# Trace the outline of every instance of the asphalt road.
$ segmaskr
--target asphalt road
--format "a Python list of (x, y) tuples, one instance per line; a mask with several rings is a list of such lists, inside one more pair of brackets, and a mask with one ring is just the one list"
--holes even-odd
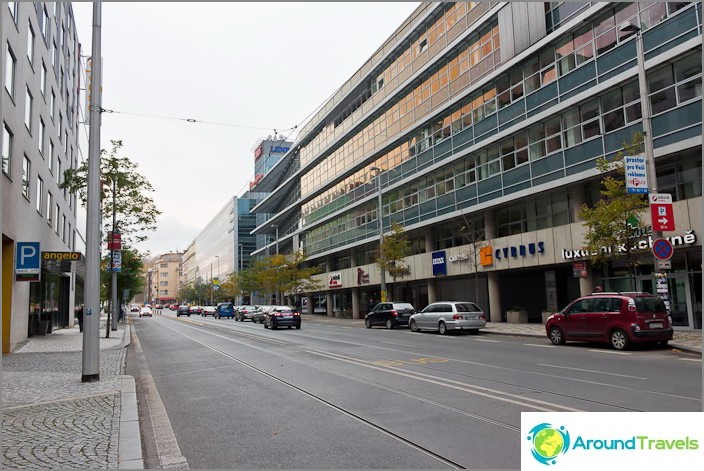
[(585, 345), (552, 346), (547, 339), (483, 335), (439, 335), (434, 333), (350, 327), (305, 320), (302, 329), (269, 330), (258, 324), (197, 316), (176, 318), (172, 311), (149, 318), (133, 318), (133, 340), (127, 360), (128, 373), (136, 376), (146, 467), (235, 468), (404, 468), (520, 468), (520, 412), (550, 411), (702, 411), (702, 379), (701, 356), (652, 347), (620, 353), (603, 346)]

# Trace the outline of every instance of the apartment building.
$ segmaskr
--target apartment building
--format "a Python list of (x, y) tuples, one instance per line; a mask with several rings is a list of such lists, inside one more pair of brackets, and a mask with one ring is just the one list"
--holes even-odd
[[(319, 268), (325, 288), (309, 295), (307, 305), (312, 311), (357, 318), (364, 316), (371, 299), (380, 300), (381, 275), (374, 262), (379, 243), (379, 217), (386, 234), (394, 221), (403, 225), (411, 242), (410, 273), (389, 287), (394, 300), (412, 302), (418, 309), (438, 299), (477, 301), (495, 323), (506, 321), (506, 312), (516, 306), (527, 310), (527, 322), (540, 322), (542, 311), (554, 311), (598, 285), (607, 290), (655, 291), (655, 269), (648, 239), (652, 226), (637, 228), (643, 235), (640, 264), (634, 281), (618, 259), (604, 266), (592, 266), (583, 251), (585, 227), (578, 215), (580, 206), (598, 201), (601, 175), (595, 167), (596, 158), (613, 157), (636, 132), (644, 132), (641, 99), (650, 110), (658, 192), (671, 194), (677, 224), (675, 231), (665, 232), (675, 249), (667, 275), (672, 316), (676, 328), (701, 328), (702, 133), (701, 124), (702, 3), (540, 2), (429, 2), (423, 3), (302, 128), (286, 156), (258, 183), (272, 191), (253, 211), (272, 215), (254, 231), (259, 235), (277, 233), (276, 242), (282, 252), (303, 249), (310, 263)], [(647, 96), (639, 94), (638, 39), (643, 43)], [(273, 241), (253, 254), (264, 254)]]
[(149, 281), (147, 298), (151, 304), (155, 305), (172, 304), (176, 302), (176, 296), (180, 286), (182, 258), (183, 253), (175, 252), (163, 254), (150, 261), (148, 270), (147, 280)]
[(79, 145), (79, 90), (81, 86), (81, 47), (76, 31), (71, 2), (2, 2), (0, 6), (2, 99), (2, 177), (2, 339), (3, 353), (12, 351), (31, 335), (47, 333), (53, 329), (74, 325), (74, 311), (83, 303), (83, 261), (85, 241), (77, 226), (77, 216), (81, 210), (75, 194), (59, 189), (64, 170), (77, 167), (83, 159)]

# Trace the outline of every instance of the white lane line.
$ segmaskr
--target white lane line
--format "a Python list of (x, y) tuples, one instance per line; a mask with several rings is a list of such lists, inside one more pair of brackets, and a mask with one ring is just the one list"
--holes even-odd
[(412, 345), (399, 343), (387, 342), (382, 342), (385, 344), (392, 345), (403, 346), (413, 348), (423, 348), (422, 346), (418, 345)]
[(681, 361), (687, 361), (700, 362), (703, 360), (700, 358), (680, 358)]
[(497, 343), (500, 341), (496, 340), (484, 339), (480, 338), (476, 338), (472, 340), (474, 341), (483, 342), (493, 343)]
[(622, 355), (627, 355), (625, 356), (631, 355), (631, 353), (625, 352), (621, 352), (609, 350), (594, 349), (590, 349), (589, 351), (594, 352), (609, 354)]
[(570, 370), (576, 371), (594, 373), (622, 377), (634, 379), (646, 380), (648, 378), (612, 373), (602, 371), (577, 368), (572, 367), (560, 366), (545, 364), (537, 364), (540, 366), (551, 368), (565, 369)]
[(553, 348), (557, 347), (555, 345), (543, 344), (524, 344), (524, 346), (534, 347), (547, 348)]

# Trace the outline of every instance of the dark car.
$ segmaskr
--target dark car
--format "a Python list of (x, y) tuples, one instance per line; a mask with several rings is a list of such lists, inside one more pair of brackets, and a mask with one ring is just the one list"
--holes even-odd
[(214, 319), (218, 319), (222, 317), (231, 318), (235, 318), (235, 312), (233, 304), (230, 302), (225, 302), (217, 305), (214, 315)]
[(294, 327), (297, 329), (301, 329), (301, 318), (300, 313), (290, 306), (273, 306), (264, 312), (264, 327), (275, 330), (279, 327), (283, 327), (285, 326), (289, 328)]
[(661, 297), (647, 293), (611, 293), (602, 292), (578, 298), (561, 311), (550, 316), (546, 321), (546, 333), (551, 342), (556, 345), (562, 344), (566, 341), (579, 341), (607, 343), (617, 350), (627, 349), (631, 343), (652, 343), (664, 346), (673, 338), (673, 330), (666, 306)]
[(415, 309), (410, 303), (396, 302), (387, 302), (377, 304), (365, 317), (365, 325), (368, 329), (375, 325), (384, 326), (389, 329), (401, 326), (408, 326), (410, 316), (416, 313)]
[(255, 306), (249, 305), (244, 305), (236, 307), (235, 320), (238, 321), (243, 321), (248, 319), (254, 321), (253, 317), (257, 309)]
[(255, 323), (264, 323), (265, 315), (266, 312), (274, 306), (268, 305), (258, 305), (260, 306), (256, 306), (256, 308), (252, 316), (252, 322)]
[(182, 315), (186, 315), (190, 317), (190, 313), (189, 306), (187, 305), (182, 305), (178, 307), (177, 312), (177, 317), (179, 317)]

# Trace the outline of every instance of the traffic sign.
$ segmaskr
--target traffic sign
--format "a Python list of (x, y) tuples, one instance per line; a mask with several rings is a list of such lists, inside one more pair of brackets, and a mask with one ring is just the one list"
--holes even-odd
[(653, 243), (652, 250), (653, 254), (657, 259), (662, 260), (668, 260), (672, 257), (674, 250), (672, 244), (666, 239), (656, 239)]
[(652, 226), (654, 231), (675, 231), (675, 226), (674, 215), (672, 203), (672, 198), (670, 194), (651, 194), (649, 197)]
[(15, 269), (16, 281), (39, 281), (41, 270), (41, 255), (39, 242), (17, 242), (16, 246)]

